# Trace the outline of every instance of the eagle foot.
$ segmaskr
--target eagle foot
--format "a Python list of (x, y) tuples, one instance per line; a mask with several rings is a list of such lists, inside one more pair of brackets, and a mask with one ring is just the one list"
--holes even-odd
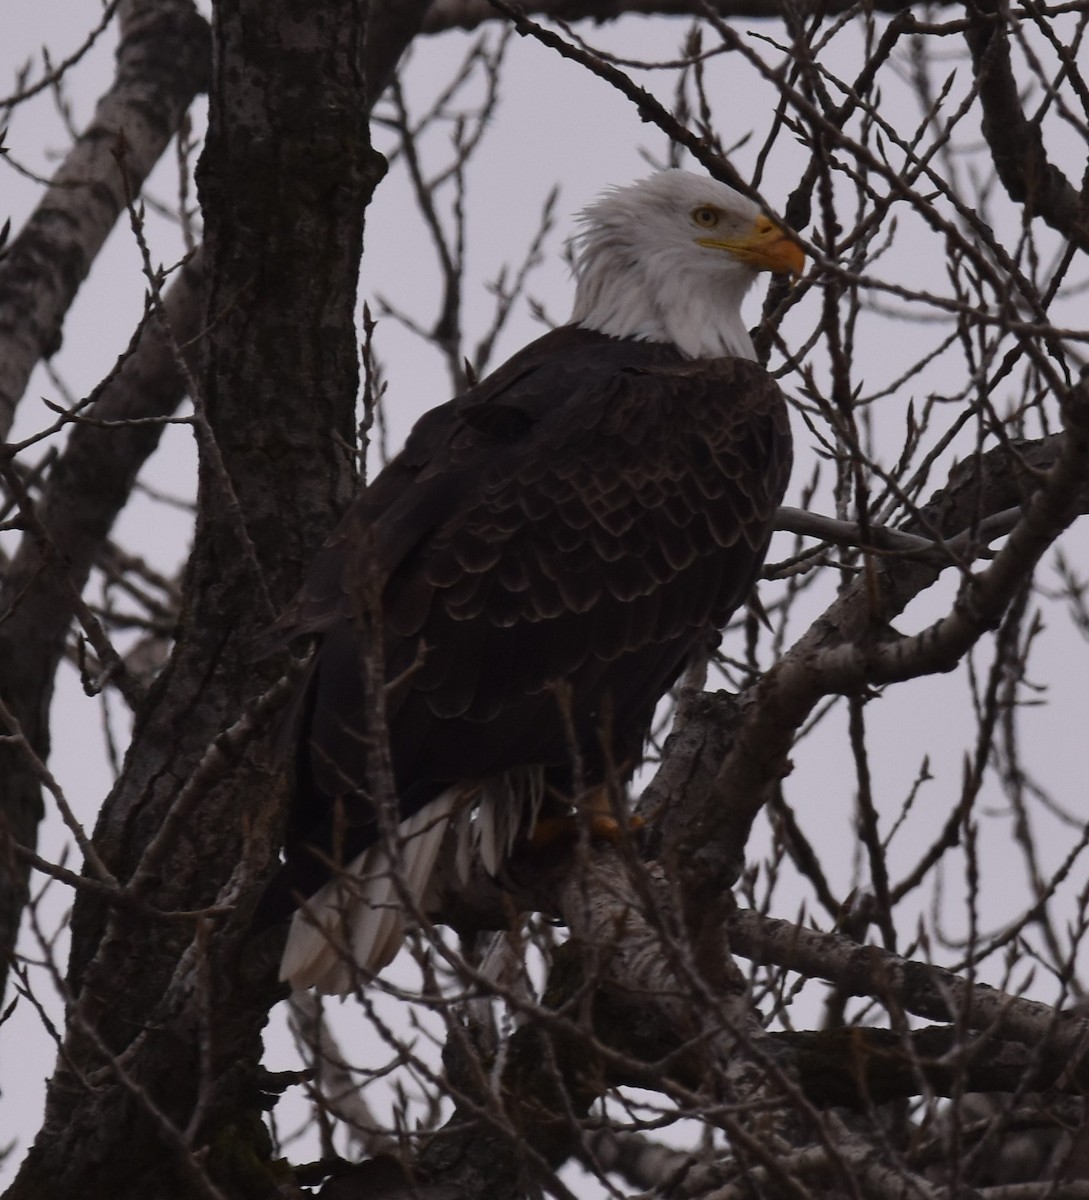
[(578, 841), (581, 836), (585, 836), (592, 842), (603, 842), (614, 845), (622, 842), (625, 838), (640, 834), (644, 827), (644, 821), (635, 815), (623, 823), (610, 814), (598, 811), (593, 811), (545, 817), (538, 820), (528, 838), (529, 845), (536, 849), (549, 849)]

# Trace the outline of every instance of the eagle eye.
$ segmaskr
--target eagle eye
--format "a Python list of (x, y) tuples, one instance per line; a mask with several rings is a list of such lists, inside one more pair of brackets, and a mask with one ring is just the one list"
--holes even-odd
[(715, 227), (719, 221), (719, 211), (714, 207), (706, 205), (696, 207), (692, 212), (691, 215), (695, 223), (703, 228), (708, 229)]

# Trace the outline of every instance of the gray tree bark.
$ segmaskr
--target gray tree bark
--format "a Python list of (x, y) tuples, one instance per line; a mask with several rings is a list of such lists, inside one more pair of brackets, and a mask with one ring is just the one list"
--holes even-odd
[(11, 1192), (12, 1197), (272, 1195), (279, 1192), (255, 1106), (261, 1027), (276, 991), (272, 975), (239, 966), (251, 902), (277, 846), (283, 790), (259, 749), (271, 708), (251, 704), (282, 672), (282, 660), (253, 661), (252, 641), (286, 601), (334, 516), (348, 499), (354, 477), (350, 456), (357, 385), (357, 335), (353, 319), (365, 206), (383, 168), (367, 139), (363, 46), (366, 6), (242, 1), (217, 5), (208, 138), (198, 175), (206, 221), (204, 341), (194, 403), (200, 466), (197, 534), (187, 573), (176, 650), (139, 710), (125, 771), (103, 809), (94, 837), (101, 878), (116, 894), (82, 890), (74, 911), (68, 1035), (49, 1092), (45, 1124)]

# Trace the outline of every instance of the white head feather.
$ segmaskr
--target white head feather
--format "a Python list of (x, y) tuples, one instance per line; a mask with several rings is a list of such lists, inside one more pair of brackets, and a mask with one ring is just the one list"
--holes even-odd
[[(741, 316), (741, 301), (761, 269), (800, 271), (802, 251), (762, 213), (757, 203), (714, 179), (672, 168), (630, 185), (610, 189), (577, 216), (582, 227), (575, 238), (577, 290), (571, 323), (619, 338), (674, 343), (687, 357), (755, 357), (753, 345)], [(778, 254), (769, 260), (762, 251), (774, 242)]]

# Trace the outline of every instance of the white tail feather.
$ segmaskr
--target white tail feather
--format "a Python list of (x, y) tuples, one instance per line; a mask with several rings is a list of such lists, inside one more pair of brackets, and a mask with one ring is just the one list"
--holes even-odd
[(488, 781), (481, 790), (481, 797), (473, 825), (473, 838), (475, 849), (486, 871), (494, 876), (509, 856), (518, 837), (529, 833), (535, 824), (544, 796), (543, 776), (539, 769), (528, 768), (523, 770), (507, 772), (502, 776)]
[[(402, 944), (406, 920), (387, 852), (375, 845), (359, 856), (336, 878), (324, 885), (294, 916), (281, 963), (280, 977), (296, 989), (314, 987), (327, 994), (347, 995), (360, 981), (359, 969), (373, 974), (393, 960)], [(473, 792), (453, 786), (399, 826), (403, 886), (422, 909), (442, 842), (451, 818), (457, 814), (455, 863), (461, 879), (468, 879), (474, 853), (491, 876), (498, 873), (519, 835), (530, 830), (535, 822), (545, 793), (540, 770), (509, 772), (480, 787), (478, 806), (468, 803)]]
[[(394, 958), (403, 940), (405, 917), (392, 872), (390, 858), (383, 846), (373, 846), (352, 862), (341, 875), (327, 883), (294, 915), (281, 963), (280, 977), (296, 989), (315, 987), (323, 993), (343, 995), (351, 991), (359, 979), (356, 968), (375, 973)], [(405, 888), (419, 905), (427, 889), (446, 828), (461, 791), (452, 787), (400, 825), (402, 880)]]
[(482, 793), (474, 824), (476, 850), (487, 873), (494, 876), (506, 857), (512, 841), (508, 827), (510, 823), (510, 803), (504, 804), (496, 795), (497, 788), (487, 786)]

